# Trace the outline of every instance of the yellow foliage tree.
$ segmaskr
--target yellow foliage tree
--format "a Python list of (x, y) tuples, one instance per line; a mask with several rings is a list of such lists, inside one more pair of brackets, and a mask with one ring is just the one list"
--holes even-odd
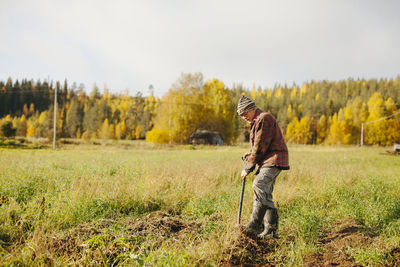
[(311, 143), (312, 133), (311, 128), (311, 124), (312, 120), (310, 117), (306, 116), (306, 117), (301, 118), (300, 122), (296, 117), (288, 124), (285, 137), (286, 140), (291, 143), (302, 144), (307, 144)]
[(297, 131), (298, 141), (299, 139), (298, 143), (303, 144), (309, 144), (311, 141), (312, 136), (311, 125), (311, 118), (307, 116), (306, 116), (302, 118), (301, 119), (298, 125)]
[(399, 143), (400, 141), (400, 122), (398, 118), (392, 118), (386, 121), (387, 129), (386, 134), (387, 138), (386, 145), (391, 145), (394, 143)]
[(256, 99), (257, 96), (256, 91), (256, 86), (254, 82), (252, 88), (252, 89), (250, 93), (250, 97), (253, 99)]
[(81, 138), (85, 140), (89, 140), (90, 138), (90, 134), (89, 130), (87, 130), (82, 134)]
[(143, 135), (143, 127), (142, 125), (138, 125), (135, 130), (135, 137), (136, 139), (140, 139)]
[(27, 126), (27, 121), (25, 115), (23, 114), (20, 118), (16, 117), (15, 117), (13, 121), (13, 125), (16, 129), (16, 135), (19, 136), (26, 136), (27, 132), (28, 124)]
[(290, 99), (293, 100), (297, 97), (297, 88), (295, 85), (291, 91), (290, 95)]
[(347, 106), (344, 112), (344, 116), (343, 121), (339, 122), (342, 124), (343, 136), (343, 144), (352, 144), (354, 140), (354, 138), (358, 138), (359, 137), (355, 135), (355, 128), (353, 124), (353, 112), (351, 106)]
[(125, 138), (126, 134), (126, 125), (124, 121), (123, 121), (119, 123), (118, 123), (115, 128), (115, 138), (117, 139), (121, 139)]
[(281, 89), (280, 87), (276, 89), (275, 92), (274, 96), (277, 98), (279, 98), (283, 96), (283, 92), (282, 87)]
[(317, 144), (321, 144), (324, 142), (327, 135), (327, 120), (325, 115), (322, 115), (319, 119), (317, 123), (317, 141), (316, 139)]
[(235, 129), (235, 120), (237, 119), (234, 105), (232, 105), (232, 98), (231, 91), (226, 88), (224, 84), (220, 81), (216, 79), (211, 80), (206, 82), (203, 89), (203, 109), (208, 116), (201, 118), (203, 125), (199, 125), (207, 130), (211, 130), (220, 132), (225, 142), (229, 144), (234, 142), (235, 138), (237, 137), (237, 133)]
[(390, 96), (384, 103), (384, 104), (386, 111), (386, 115), (391, 115), (396, 112), (396, 105), (394, 101)]
[(389, 142), (386, 133), (387, 125), (387, 121), (384, 120), (376, 121), (386, 116), (385, 115), (385, 109), (383, 97), (377, 92), (371, 96), (368, 102), (368, 106), (369, 114), (367, 122), (374, 122), (365, 126), (366, 134), (365, 140), (367, 144), (376, 144), (385, 145)]
[(32, 104), (31, 102), (29, 110), (29, 114), (33, 114), (35, 111), (33, 102)]
[(296, 111), (297, 110), (293, 109), (291, 104), (288, 105), (287, 114), (287, 120), (290, 122), (291, 121), (295, 118), (297, 118)]
[(99, 132), (99, 137), (102, 139), (113, 139), (115, 135), (114, 134), (114, 125), (112, 124), (110, 125), (108, 121), (108, 119), (105, 119)]
[(30, 125), (29, 126), (27, 130), (27, 135), (25, 136), (30, 137), (34, 137), (35, 135), (35, 128), (32, 124)]
[(339, 122), (337, 113), (335, 113), (331, 119), (331, 121), (327, 138), (326, 142), (329, 144), (333, 145), (342, 144), (343, 142), (343, 135), (342, 124)]
[(223, 83), (216, 79), (211, 80), (204, 83), (202, 75), (199, 72), (194, 74), (182, 74), (181, 78), (174, 84), (173, 88), (169, 90), (168, 94), (162, 98), (155, 124), (153, 129), (154, 133), (168, 133), (168, 137), (172, 143), (187, 143), (191, 134), (198, 129), (215, 131), (219, 131), (226, 143), (233, 143), (237, 135), (237, 129), (235, 129), (235, 121), (236, 117), (235, 108), (232, 102), (232, 98), (231, 91), (227, 89)]
[(49, 119), (48, 114), (48, 113), (49, 112), (45, 111), (41, 113), (40, 112), (39, 121), (38, 119), (39, 124), (48, 124)]
[(27, 116), (29, 115), (29, 111), (26, 102), (23, 107), (23, 113), (26, 117)]
[(287, 127), (285, 138), (287, 142), (292, 143), (297, 143), (298, 145), (297, 131), (297, 127), (298, 129), (299, 122), (297, 118), (298, 117), (294, 117), (289, 123)]
[(115, 128), (115, 138), (119, 140), (121, 139), (121, 132), (120, 123), (118, 123)]
[(146, 140), (149, 142), (156, 143), (165, 144), (169, 143), (169, 135), (168, 131), (164, 130), (157, 129), (153, 129), (147, 133), (146, 136)]

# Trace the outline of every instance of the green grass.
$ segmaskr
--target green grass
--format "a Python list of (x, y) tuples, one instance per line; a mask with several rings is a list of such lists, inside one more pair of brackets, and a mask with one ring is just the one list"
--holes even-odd
[[(240, 175), (242, 164), (239, 157), (247, 150), (247, 146), (230, 147), (154, 146), (143, 143), (127, 143), (119, 144), (111, 142), (105, 145), (66, 145), (55, 151), (48, 149), (0, 149), (0, 264), (5, 265), (77, 264), (122, 265), (129, 264), (151, 266), (219, 265), (224, 259), (224, 252), (236, 221), (241, 182)], [(375, 235), (373, 244), (363, 248), (347, 248), (347, 254), (356, 262), (363, 265), (382, 265), (392, 263), (389, 251), (400, 243), (400, 158), (385, 154), (385, 148), (373, 147), (343, 147), (289, 146), (291, 170), (280, 173), (275, 188), (274, 195), (280, 214), (280, 238), (274, 254), (269, 256), (273, 261), (287, 266), (302, 265), (305, 258), (314, 252), (322, 250), (317, 239), (333, 222), (350, 216)], [(194, 222), (201, 226), (195, 230), (167, 236), (154, 232), (140, 233), (129, 231), (128, 225), (136, 220), (146, 220), (147, 216), (157, 212), (163, 212), (183, 222)], [(251, 182), (254, 177), (250, 175), (246, 186), (242, 221), (247, 222), (251, 211), (252, 193)], [(54, 238), (61, 240), (75, 240), (75, 246), (59, 249), (49, 245)], [(97, 230), (83, 231), (84, 227)]]

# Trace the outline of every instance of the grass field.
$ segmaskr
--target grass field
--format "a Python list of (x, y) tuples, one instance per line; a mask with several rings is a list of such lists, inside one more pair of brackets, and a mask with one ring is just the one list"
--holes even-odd
[[(240, 173), (242, 165), (239, 157), (247, 150), (247, 146), (227, 147), (155, 147), (142, 143), (104, 145), (66, 145), (55, 151), (48, 149), (0, 149), (0, 264), (7, 266), (42, 265), (136, 265), (141, 266), (234, 265), (246, 263), (267, 265), (312, 266), (328, 264), (377, 266), (393, 265), (400, 260), (400, 157), (387, 154), (386, 148), (366, 147), (289, 146), (291, 171), (282, 172), (277, 180), (274, 193), (280, 216), (279, 240), (255, 240), (244, 237), (235, 226), (241, 185)], [(247, 180), (242, 221), (247, 224), (252, 202), (252, 174)]]

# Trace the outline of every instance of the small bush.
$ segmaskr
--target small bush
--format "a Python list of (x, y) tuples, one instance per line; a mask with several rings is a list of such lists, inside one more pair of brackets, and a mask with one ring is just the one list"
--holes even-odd
[(167, 131), (159, 129), (152, 129), (152, 130), (148, 132), (146, 136), (146, 140), (149, 142), (162, 144), (166, 144), (169, 143), (169, 134)]
[(193, 145), (189, 144), (190, 145), (185, 145), (183, 148), (186, 150), (194, 150), (197, 148)]
[(15, 137), (16, 133), (16, 128), (14, 128), (12, 122), (9, 120), (2, 120), (4, 121), (0, 122), (0, 136), (3, 136), (8, 138), (11, 137)]

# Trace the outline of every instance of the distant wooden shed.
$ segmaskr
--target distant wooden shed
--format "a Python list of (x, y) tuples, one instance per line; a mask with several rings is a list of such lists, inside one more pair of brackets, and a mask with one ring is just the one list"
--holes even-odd
[(223, 139), (219, 132), (215, 131), (201, 130), (196, 130), (190, 137), (190, 143), (194, 145), (204, 144), (205, 145), (223, 145), (224, 143)]

